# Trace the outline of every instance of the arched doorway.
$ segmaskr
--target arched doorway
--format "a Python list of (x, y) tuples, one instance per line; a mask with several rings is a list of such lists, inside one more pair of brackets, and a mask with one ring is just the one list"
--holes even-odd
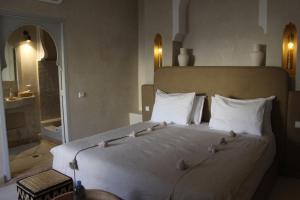
[[(55, 43), (57, 54), (56, 64), (58, 72), (59, 88), (60, 110), (62, 129), (61, 128), (62, 136), (62, 142), (69, 142), (68, 127), (68, 110), (67, 89), (66, 66), (64, 56), (64, 48), (63, 19), (45, 18), (37, 16), (22, 15), (22, 16), (17, 13), (13, 13), (0, 10), (0, 65), (2, 70), (4, 63), (5, 48), (6, 42), (11, 34), (17, 29), (27, 25), (38, 27), (42, 30), (46, 31), (53, 41)], [(0, 103), (0, 146), (1, 144), (0, 153), (0, 183), (3, 176), (7, 181), (11, 178), (10, 174), (9, 161), (8, 144), (5, 114), (5, 102)], [(4, 100), (3, 92), (2, 81), (0, 81), (0, 97)], [(29, 88), (33, 86), (28, 86), (24, 85)], [(25, 35), (23, 30), (22, 34)]]
[(4, 53), (5, 60), (1, 66), (2, 83), (4, 102), (6, 125), (6, 129), (9, 151), (10, 169), (13, 178), (37, 168), (50, 168), (52, 163), (52, 156), (49, 150), (57, 145), (61, 144), (63, 140), (62, 135), (59, 89), (59, 70), (56, 64), (57, 58), (57, 49), (55, 43), (49, 33), (45, 30), (38, 26), (30, 25), (26, 25), (17, 29), (11, 33), (6, 42)]

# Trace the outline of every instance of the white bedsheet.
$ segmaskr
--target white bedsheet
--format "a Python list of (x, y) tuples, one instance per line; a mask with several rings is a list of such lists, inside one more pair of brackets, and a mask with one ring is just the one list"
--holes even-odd
[[(102, 189), (115, 194), (125, 200), (163, 200), (170, 199), (170, 195), (174, 189), (173, 199), (184, 200), (250, 199), (255, 191), (262, 177), (271, 164), (275, 154), (275, 144), (273, 135), (267, 135), (262, 137), (250, 136), (239, 136), (233, 139), (226, 132), (214, 131), (209, 129), (207, 124), (188, 126), (171, 126), (148, 133), (136, 138), (130, 138), (117, 142), (106, 148), (97, 147), (80, 153), (77, 157), (79, 168), (76, 172), (76, 179), (81, 181), (86, 188)], [(53, 168), (72, 177), (74, 172), (69, 167), (69, 162), (73, 160), (74, 156), (78, 150), (96, 144), (102, 140), (129, 134), (133, 130), (139, 130), (154, 125), (148, 121), (128, 127), (120, 128), (53, 148), (51, 151), (54, 156)], [(191, 167), (202, 162), (199, 166), (187, 173), (176, 168), (176, 163), (183, 158)], [(222, 137), (227, 137), (228, 145), (217, 145), (219, 152), (212, 154), (207, 151), (209, 144), (218, 144)]]

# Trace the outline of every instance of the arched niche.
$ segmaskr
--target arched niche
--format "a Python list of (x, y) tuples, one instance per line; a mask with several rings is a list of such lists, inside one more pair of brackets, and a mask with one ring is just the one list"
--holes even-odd
[(162, 38), (163, 37), (159, 34), (156, 34), (154, 40), (154, 71), (162, 67), (163, 55)]
[(268, 0), (259, 0), (259, 4), (258, 17), (258, 24), (263, 30), (264, 34), (267, 34), (267, 30), (268, 16)]
[(182, 42), (183, 42), (184, 39), (187, 33), (187, 19), (188, 5), (190, 1), (191, 0), (173, 0), (172, 4), (173, 26), (173, 41)]
[(183, 45), (183, 42), (188, 32), (188, 16), (187, 18), (188, 12), (188, 7), (190, 0), (173, 0), (172, 3), (172, 22), (173, 26), (172, 33), (172, 63), (173, 67), (178, 65), (178, 60), (177, 58), (179, 54), (180, 50), (180, 49)]

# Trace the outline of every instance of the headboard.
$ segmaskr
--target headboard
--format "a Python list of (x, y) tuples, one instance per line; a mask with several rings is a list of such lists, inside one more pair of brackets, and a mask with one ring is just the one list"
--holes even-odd
[(211, 66), (203, 67), (164, 67), (157, 70), (155, 72), (153, 85), (142, 85), (142, 105), (143, 121), (150, 120), (154, 101), (156, 88), (166, 92), (195, 92), (199, 94), (205, 94), (208, 98), (206, 99), (203, 117), (204, 121), (209, 121), (210, 115), (210, 103), (212, 95), (217, 94), (240, 99), (249, 99), (261, 97), (267, 97), (273, 95), (277, 97), (273, 104), (272, 117), (272, 124), (273, 130), (276, 136), (277, 144), (277, 153), (281, 161), (283, 160), (285, 151), (287, 107), (288, 102), (289, 82), (288, 74), (282, 68), (276, 67), (240, 67)]

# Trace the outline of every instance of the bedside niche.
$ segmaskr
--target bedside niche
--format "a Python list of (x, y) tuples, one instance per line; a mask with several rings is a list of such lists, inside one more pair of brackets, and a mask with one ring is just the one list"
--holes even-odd
[(291, 91), (289, 94), (288, 110), (287, 125), (287, 135), (286, 156), (286, 173), (291, 176), (298, 177), (300, 178), (300, 129), (298, 125), (300, 121), (300, 91)]

